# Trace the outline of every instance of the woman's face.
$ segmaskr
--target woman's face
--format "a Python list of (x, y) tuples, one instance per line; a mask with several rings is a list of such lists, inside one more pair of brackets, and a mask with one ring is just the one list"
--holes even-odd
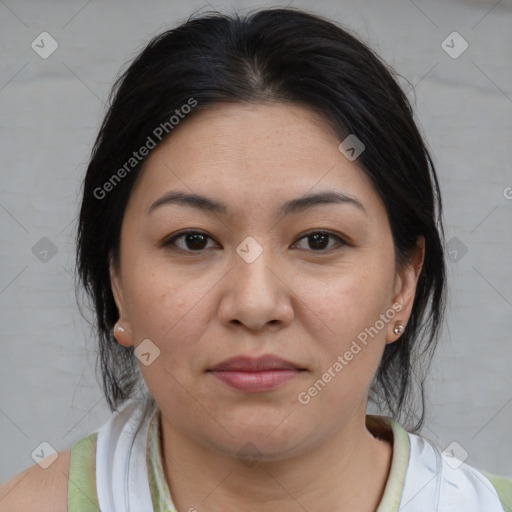
[[(113, 289), (124, 333), (115, 333), (122, 345), (134, 345), (147, 386), (161, 409), (165, 425), (194, 442), (233, 455), (253, 444), (262, 458), (281, 458), (305, 452), (341, 430), (363, 427), (368, 391), (386, 344), (399, 338), (392, 330), (398, 322), (407, 325), (424, 249), (419, 247), (410, 267), (396, 269), (392, 237), (385, 207), (366, 175), (337, 148), (341, 142), (317, 114), (290, 104), (254, 105), (228, 104), (199, 112), (176, 128), (168, 139), (150, 154), (130, 198), (122, 225), (120, 270), (112, 273)], [(306, 195), (331, 194), (327, 198), (304, 200)], [(185, 200), (191, 194), (205, 199)], [(270, 356), (262, 364), (255, 359)]]

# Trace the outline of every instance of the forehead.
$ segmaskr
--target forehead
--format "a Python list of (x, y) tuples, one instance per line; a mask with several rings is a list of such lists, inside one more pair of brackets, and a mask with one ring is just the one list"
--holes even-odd
[(349, 161), (338, 149), (340, 138), (319, 114), (294, 104), (245, 104), (232, 103), (213, 106), (198, 112), (183, 122), (147, 158), (132, 194), (136, 207), (147, 209), (159, 197), (169, 189), (215, 197), (226, 203), (235, 203), (240, 208), (267, 208), (269, 201), (275, 204), (276, 198), (288, 199), (319, 191), (334, 189), (358, 198), (365, 208), (380, 200), (369, 179), (356, 162)]

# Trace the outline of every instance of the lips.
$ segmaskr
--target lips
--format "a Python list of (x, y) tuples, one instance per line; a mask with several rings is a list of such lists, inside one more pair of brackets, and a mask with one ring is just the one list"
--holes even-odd
[(208, 370), (212, 375), (227, 385), (240, 391), (249, 392), (257, 392), (270, 391), (282, 386), (297, 377), (304, 369), (290, 362), (275, 356), (263, 356), (258, 358), (254, 358), (245, 356), (238, 356), (224, 361), (212, 368)]
[(239, 356), (223, 361), (211, 369), (213, 371), (237, 371), (254, 372), (272, 370), (294, 370), (301, 369), (292, 363), (274, 356), (262, 356), (258, 358), (253, 358), (246, 356)]

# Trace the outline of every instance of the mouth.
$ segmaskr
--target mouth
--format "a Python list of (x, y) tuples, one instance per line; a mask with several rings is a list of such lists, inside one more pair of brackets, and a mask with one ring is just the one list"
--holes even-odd
[(212, 368), (206, 371), (214, 377), (230, 387), (245, 392), (259, 392), (270, 391), (278, 388), (296, 378), (307, 369), (275, 356), (263, 356), (258, 358), (254, 358), (246, 356), (238, 356), (224, 361)]

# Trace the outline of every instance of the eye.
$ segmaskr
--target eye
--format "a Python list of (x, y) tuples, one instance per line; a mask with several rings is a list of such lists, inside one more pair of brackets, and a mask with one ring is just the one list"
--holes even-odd
[[(173, 236), (161, 244), (165, 247), (175, 245), (180, 249), (186, 252), (199, 252), (208, 248), (205, 246), (208, 239), (212, 238), (208, 235), (199, 231), (186, 231)], [(182, 244), (175, 243), (179, 240), (183, 240)]]
[[(166, 247), (175, 245), (178, 249), (188, 252), (199, 252), (207, 249), (207, 240), (212, 238), (208, 235), (200, 231), (185, 231), (175, 235), (163, 242), (162, 246)], [(339, 245), (350, 245), (339, 236), (333, 233), (325, 231), (311, 231), (298, 240), (308, 240), (310, 249), (317, 252), (322, 252), (326, 249), (332, 249), (329, 246), (329, 238), (337, 240)], [(181, 243), (176, 242), (181, 241)]]
[(336, 239), (341, 245), (349, 245), (342, 238), (335, 234), (330, 232), (322, 231), (314, 231), (308, 233), (299, 240), (309, 240), (310, 243), (308, 245), (315, 251), (321, 251), (327, 248), (328, 249), (333, 247), (325, 247), (328, 245), (329, 237)]

